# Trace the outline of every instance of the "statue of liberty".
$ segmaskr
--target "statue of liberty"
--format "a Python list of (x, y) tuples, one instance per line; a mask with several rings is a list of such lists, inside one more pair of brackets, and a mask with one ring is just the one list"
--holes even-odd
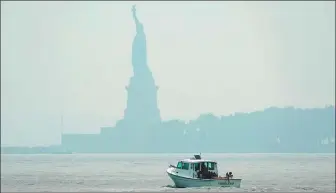
[(156, 124), (161, 122), (160, 112), (158, 107), (157, 100), (157, 92), (158, 88), (155, 84), (154, 78), (150, 69), (147, 63), (147, 58), (146, 37), (142, 23), (140, 23), (137, 17), (136, 12), (135, 5), (132, 8), (133, 17), (136, 27), (136, 34), (133, 41), (132, 48), (132, 57), (133, 75), (128, 86), (126, 86), (127, 94), (127, 106), (124, 112), (124, 119), (128, 125), (127, 127), (132, 128), (132, 129), (141, 127), (148, 128), (148, 124)]

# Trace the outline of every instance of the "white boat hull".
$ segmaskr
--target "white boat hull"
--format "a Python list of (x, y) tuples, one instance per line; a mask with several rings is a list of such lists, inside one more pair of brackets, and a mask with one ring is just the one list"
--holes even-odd
[(177, 175), (174, 174), (168, 171), (167, 172), (168, 176), (171, 178), (177, 188), (197, 187), (210, 187), (208, 186), (215, 187), (231, 187), (240, 188), (241, 180), (242, 179), (206, 179), (190, 178)]

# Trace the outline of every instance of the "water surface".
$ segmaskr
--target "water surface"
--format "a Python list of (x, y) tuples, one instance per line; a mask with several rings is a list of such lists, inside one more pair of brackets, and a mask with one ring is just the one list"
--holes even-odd
[(222, 175), (232, 170), (234, 176), (243, 179), (242, 184), (240, 189), (234, 188), (190, 188), (178, 189), (173, 187), (173, 183), (166, 174), (166, 170), (169, 164), (174, 164), (180, 159), (191, 157), (191, 154), (72, 154), (68, 155), (1, 155), (1, 191), (121, 191), (209, 191), (213, 192), (222, 191), (234, 192), (241, 191), (280, 191), (285, 192), (320, 191), (324, 191), (335, 192), (335, 154), (202, 154), (202, 158), (217, 160), (219, 165), (220, 174)]

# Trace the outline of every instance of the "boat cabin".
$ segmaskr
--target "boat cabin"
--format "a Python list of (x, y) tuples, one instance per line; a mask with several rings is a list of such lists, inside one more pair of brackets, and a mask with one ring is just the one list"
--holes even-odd
[(175, 172), (179, 174), (187, 177), (203, 179), (210, 179), (218, 176), (217, 162), (209, 160), (203, 160), (199, 155), (195, 155), (194, 158), (186, 159), (182, 160), (177, 163)]

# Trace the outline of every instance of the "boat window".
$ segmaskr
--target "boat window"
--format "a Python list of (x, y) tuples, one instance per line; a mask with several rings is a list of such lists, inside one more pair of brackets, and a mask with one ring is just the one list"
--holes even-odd
[(182, 169), (182, 162), (178, 162), (177, 167), (178, 169)]
[(182, 166), (182, 169), (187, 170), (189, 170), (189, 163), (185, 163), (185, 161)]
[(195, 171), (199, 171), (200, 169), (200, 163), (195, 163), (194, 166)]
[(210, 170), (214, 170), (215, 168), (215, 163), (211, 162), (207, 162), (209, 163), (207, 164), (208, 166), (209, 171)]

